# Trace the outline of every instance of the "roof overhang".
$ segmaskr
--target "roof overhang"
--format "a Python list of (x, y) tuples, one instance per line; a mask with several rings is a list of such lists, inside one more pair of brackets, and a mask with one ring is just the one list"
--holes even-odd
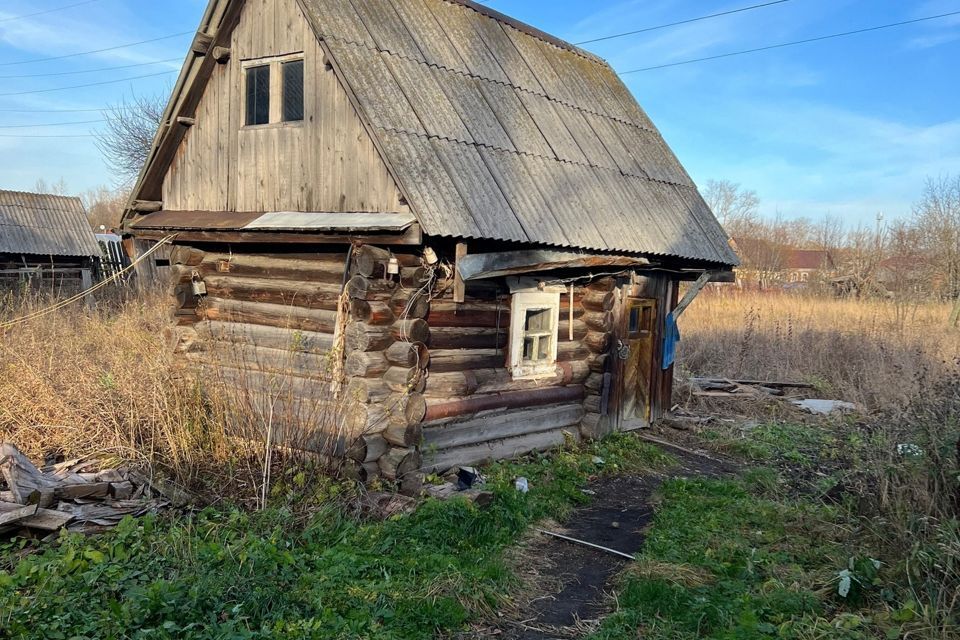
[(643, 267), (651, 264), (646, 258), (617, 255), (593, 254), (571, 251), (543, 250), (517, 250), (519, 251), (469, 254), (459, 259), (457, 267), (461, 278), (466, 281), (563, 269), (625, 267)]
[(166, 235), (176, 233), (178, 239), (217, 242), (288, 242), (313, 243), (350, 241), (353, 236), (376, 238), (378, 242), (398, 244), (418, 244), (423, 238), (415, 217), (409, 213), (370, 213), (366, 212), (344, 213), (318, 212), (265, 212), (174, 211), (162, 210), (141, 216), (125, 225), (125, 231), (135, 236), (149, 238), (157, 234)]

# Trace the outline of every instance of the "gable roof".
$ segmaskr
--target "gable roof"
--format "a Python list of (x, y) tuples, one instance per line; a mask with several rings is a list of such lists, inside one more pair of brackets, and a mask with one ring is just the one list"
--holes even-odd
[[(427, 235), (491, 239), (565, 247), (679, 257), (726, 265), (737, 264), (724, 232), (675, 156), (615, 72), (602, 59), (469, 0), (297, 0), (333, 68)], [(221, 39), (216, 17), (226, 24), (243, 0), (213, 0), (204, 20), (208, 34)], [(177, 87), (182, 91), (205, 76), (193, 67), (207, 63), (208, 56), (186, 62)], [(163, 137), (185, 134), (173, 126), (162, 127), (149, 164), (173, 161), (173, 152), (157, 153)], [(185, 100), (187, 111), (168, 110), (167, 121), (191, 114)]]
[(76, 197), (0, 190), (0, 253), (82, 257), (100, 256), (99, 246), (89, 225), (81, 200)]

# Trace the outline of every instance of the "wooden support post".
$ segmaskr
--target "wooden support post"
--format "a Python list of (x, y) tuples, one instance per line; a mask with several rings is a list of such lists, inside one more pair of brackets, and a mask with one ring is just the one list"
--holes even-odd
[(454, 288), (453, 293), (455, 303), (463, 303), (465, 300), (465, 285), (464, 280), (460, 272), (460, 265), (461, 261), (467, 254), (467, 243), (456, 243), (455, 256), (456, 259), (455, 266)]
[[(87, 291), (93, 286), (91, 269), (87, 268), (80, 268), (80, 278), (81, 282), (80, 285), (81, 291)], [(84, 295), (84, 304), (89, 309), (93, 308), (94, 304), (94, 300), (91, 294)]]

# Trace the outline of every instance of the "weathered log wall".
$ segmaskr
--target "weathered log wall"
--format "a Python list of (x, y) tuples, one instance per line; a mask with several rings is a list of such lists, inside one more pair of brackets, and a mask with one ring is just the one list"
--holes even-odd
[[(268, 430), (274, 443), (328, 454), (345, 449), (344, 435), (363, 427), (357, 415), (344, 415), (334, 394), (339, 357), (335, 349), (339, 301), (346, 261), (346, 250), (305, 254), (242, 254), (177, 245), (170, 254), (171, 292), (174, 299), (174, 326), (170, 333), (172, 348), (193, 366), (203, 387), (231, 418), (232, 426), (239, 436), (262, 439)], [(194, 281), (202, 283), (203, 295), (195, 293)]]
[(430, 363), (423, 393), (427, 406), (423, 434), (424, 470), (438, 472), (457, 464), (471, 464), (546, 449), (582, 438), (581, 423), (586, 416), (584, 404), (590, 393), (586, 385), (594, 370), (603, 370), (613, 327), (608, 304), (603, 295), (585, 287), (575, 286), (571, 312), (570, 292), (562, 294), (558, 338), (558, 361), (553, 375), (531, 379), (514, 379), (509, 369), (510, 317), (511, 297), (504, 281), (495, 284), (488, 281), (481, 284), (466, 283), (464, 302), (455, 303), (451, 287), (432, 301), (426, 320), (430, 328)]
[[(413, 492), (427, 472), (554, 447), (564, 441), (601, 437), (616, 425), (616, 344), (621, 318), (616, 315), (623, 283), (608, 277), (573, 287), (561, 295), (557, 362), (553, 374), (533, 379), (515, 379), (509, 369), (510, 294), (505, 281), (467, 282), (463, 302), (455, 302), (450, 270), (425, 266), (414, 248), (399, 254), (375, 247), (358, 246), (350, 252), (239, 254), (179, 246), (172, 253), (175, 305), (174, 349), (258, 401), (262, 411), (283, 411), (277, 432), (291, 444), (332, 445), (345, 458), (346, 473), (364, 481), (380, 475)], [(637, 285), (657, 297), (668, 295), (663, 279), (648, 279)], [(206, 294), (195, 296), (194, 280), (202, 281)], [(670, 391), (661, 387), (659, 399)]]

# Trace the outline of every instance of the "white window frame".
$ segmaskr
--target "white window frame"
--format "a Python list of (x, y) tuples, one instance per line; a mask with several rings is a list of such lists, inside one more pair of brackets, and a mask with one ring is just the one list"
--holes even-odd
[[(511, 346), (510, 350), (512, 375), (516, 379), (528, 379), (555, 376), (559, 335), (560, 292), (535, 292), (517, 292), (513, 294), (511, 305)], [(548, 356), (545, 360), (523, 360), (523, 347), (526, 336), (525, 328), (527, 311), (549, 310), (552, 330), (551, 344)]]
[[(242, 114), (240, 119), (241, 129), (245, 130), (278, 127), (302, 126), (306, 116), (306, 85), (308, 77), (304, 52), (297, 52), (276, 56), (247, 59), (241, 61), (242, 90), (241, 95)], [(269, 118), (267, 123), (247, 125), (247, 103), (246, 96), (247, 84), (247, 68), (265, 66), (270, 66)], [(283, 63), (300, 60), (304, 62), (304, 119), (293, 121), (283, 121), (283, 78), (282, 67)]]

